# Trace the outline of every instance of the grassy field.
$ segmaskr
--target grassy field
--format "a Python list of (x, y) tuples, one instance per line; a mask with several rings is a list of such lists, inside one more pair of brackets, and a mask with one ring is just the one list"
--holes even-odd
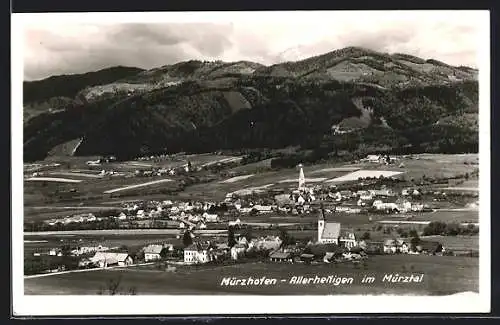
[[(103, 270), (88, 272), (63, 274), (37, 278), (25, 279), (25, 294), (61, 294), (94, 295), (111, 279), (121, 278), (120, 286), (124, 291), (134, 287), (139, 295), (200, 294), (237, 294), (264, 295), (287, 294), (297, 295), (354, 294), (401, 294), (444, 295), (467, 291), (478, 291), (478, 259), (466, 257), (417, 256), (401, 255), (394, 256), (374, 256), (369, 258), (365, 267), (351, 264), (329, 265), (281, 264), (268, 263), (264, 262), (223, 266), (180, 267), (174, 273), (152, 267)], [(317, 276), (322, 276), (353, 277), (354, 283), (335, 286), (326, 284), (292, 285), (287, 282), (280, 282), (281, 278), (288, 280), (293, 276)], [(279, 282), (274, 286), (243, 286), (233, 287), (220, 285), (222, 278), (234, 276), (240, 278), (252, 277), (257, 278), (264, 276), (268, 278), (276, 278)], [(381, 281), (384, 275), (389, 273), (410, 274), (424, 274), (423, 283), (389, 283)], [(364, 284), (360, 282), (364, 275), (375, 276), (375, 282), (371, 284)]]
[(475, 251), (479, 251), (479, 236), (426, 236), (421, 239), (428, 240), (432, 240), (441, 242), (445, 248), (451, 250), (464, 251), (471, 250)]

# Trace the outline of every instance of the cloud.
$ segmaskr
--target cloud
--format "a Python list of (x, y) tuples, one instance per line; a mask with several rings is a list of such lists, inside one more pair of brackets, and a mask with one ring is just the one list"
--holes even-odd
[(45, 20), (40, 19), (25, 26), (24, 39), (24, 76), (27, 81), (58, 74), (87, 72), (118, 65), (134, 66), (148, 69), (191, 59), (219, 59), (227, 61), (249, 60), (268, 65), (288, 60), (296, 60), (324, 53), (347, 46), (360, 46), (383, 52), (402, 52), (426, 58), (433, 58), (455, 65), (478, 66), (476, 59), (479, 33), (479, 16), (458, 12), (429, 14), (424, 12), (327, 12), (294, 14), (290, 12), (270, 15), (257, 12), (244, 15), (229, 13), (220, 21), (205, 19), (158, 23), (143, 23), (139, 22), (125, 23), (75, 21), (53, 22), (49, 17)]

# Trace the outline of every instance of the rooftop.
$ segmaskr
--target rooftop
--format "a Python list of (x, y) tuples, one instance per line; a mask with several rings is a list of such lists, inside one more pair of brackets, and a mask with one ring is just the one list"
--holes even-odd
[(322, 238), (328, 239), (331, 238), (331, 239), (338, 238), (340, 235), (340, 229), (341, 225), (340, 223), (332, 222), (326, 222), (325, 225), (324, 230), (323, 228)]

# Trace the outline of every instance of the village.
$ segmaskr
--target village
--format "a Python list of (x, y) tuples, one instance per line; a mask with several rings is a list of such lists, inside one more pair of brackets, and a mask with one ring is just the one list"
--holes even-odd
[[(172, 231), (173, 236), (164, 240), (156, 240), (132, 251), (124, 245), (107, 245), (103, 242), (83, 243), (67, 240), (63, 246), (34, 250), (33, 256), (57, 256), (62, 261), (70, 259), (72, 263), (62, 262), (30, 269), (30, 273), (56, 272), (71, 269), (122, 267), (147, 263), (162, 263), (170, 265), (223, 265), (229, 263), (243, 263), (257, 260), (272, 263), (300, 263), (311, 264), (360, 263), (371, 256), (387, 254), (406, 254), (455, 255), (442, 242), (424, 238), (436, 227), (443, 228), (435, 234), (442, 234), (447, 225), (439, 223), (427, 224), (423, 231), (410, 222), (417, 214), (434, 211), (437, 203), (447, 200), (452, 194), (423, 187), (402, 187), (398, 178), (380, 176), (362, 177), (346, 185), (307, 185), (303, 167), (299, 165), (298, 186), (288, 191), (282, 189), (256, 192), (240, 191), (228, 193), (223, 201), (148, 200), (124, 203), (120, 211), (77, 214), (60, 218), (53, 218), (25, 227), (25, 231), (60, 231), (118, 229), (163, 229)], [(399, 215), (397, 225), (374, 224), (371, 229), (383, 231), (382, 236), (373, 236), (370, 230), (360, 231), (338, 221), (351, 215), (369, 215), (368, 221), (372, 223), (372, 216)], [(477, 234), (478, 226), (472, 223), (458, 224), (457, 233)], [(382, 164), (396, 164), (395, 158), (369, 155), (366, 160)], [(304, 220), (298, 223), (281, 223), (269, 216), (292, 216)], [(311, 236), (294, 236), (299, 229), (308, 230)], [(399, 226), (408, 221), (408, 227)]]

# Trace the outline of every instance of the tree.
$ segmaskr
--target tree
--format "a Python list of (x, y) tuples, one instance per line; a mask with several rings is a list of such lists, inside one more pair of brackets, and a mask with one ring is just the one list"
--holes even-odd
[(253, 236), (252, 232), (252, 228), (249, 227), (244, 230), (243, 235), (246, 239), (247, 241), (251, 241), (251, 240)]
[(233, 247), (236, 243), (236, 242), (234, 234), (234, 228), (231, 226), (229, 226), (228, 229), (228, 245), (229, 247)]
[(420, 244), (420, 239), (417, 233), (417, 236), (411, 238), (410, 243), (410, 248), (413, 252), (414, 251), (416, 250), (416, 246)]
[(368, 232), (364, 232), (362, 236), (361, 237), (362, 240), (366, 240), (370, 239), (370, 233)]
[(193, 242), (190, 231), (185, 231), (183, 237), (183, 243), (184, 247), (186, 247), (190, 246)]
[(418, 237), (418, 233), (415, 229), (411, 229), (408, 234), (408, 236), (412, 238), (417, 237)]
[(284, 246), (292, 244), (296, 243), (295, 242), (294, 238), (290, 236), (286, 229), (282, 228), (280, 228), (279, 231), (279, 238), (280, 238), (282, 242), (281, 245)]

